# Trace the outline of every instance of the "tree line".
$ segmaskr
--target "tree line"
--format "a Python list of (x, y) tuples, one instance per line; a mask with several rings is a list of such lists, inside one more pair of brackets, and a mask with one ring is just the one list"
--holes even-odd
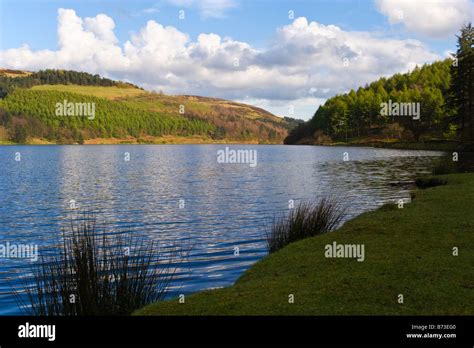
[(93, 75), (88, 73), (68, 70), (62, 70), (48, 69), (35, 72), (27, 76), (19, 77), (0, 76), (0, 98), (5, 98), (10, 93), (17, 88), (30, 88), (37, 85), (52, 84), (70, 84), (94, 86), (103, 86), (108, 87), (112, 86), (123, 87), (138, 87), (129, 83), (113, 80), (101, 77), (97, 74)]
[[(410, 141), (416, 141), (433, 138), (440, 139), (458, 139), (474, 141), (474, 113), (472, 109), (474, 88), (473, 84), (474, 74), (474, 32), (470, 23), (462, 29), (458, 39), (458, 51), (451, 58), (418, 67), (408, 73), (395, 75), (389, 78), (382, 78), (365, 86), (331, 98), (318, 108), (312, 119), (294, 128), (285, 140), (288, 145), (305, 141), (315, 143), (346, 140), (361, 137), (372, 137), (383, 136)], [(419, 118), (383, 113), (383, 105), (389, 103), (399, 105), (410, 103), (419, 106)]]

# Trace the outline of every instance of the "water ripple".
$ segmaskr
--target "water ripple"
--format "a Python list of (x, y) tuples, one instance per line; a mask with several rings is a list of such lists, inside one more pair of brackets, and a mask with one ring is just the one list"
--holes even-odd
[[(215, 156), (221, 145), (179, 146), (123, 146), (0, 146), (0, 243), (34, 243), (39, 245), (41, 253), (46, 254), (54, 251), (54, 241), (81, 210), (94, 211), (105, 233), (120, 233), (130, 231), (157, 242), (165, 256), (171, 254), (174, 245), (190, 251), (187, 259), (174, 264), (177, 268), (176, 277), (171, 285), (169, 296), (231, 285), (247, 269), (266, 254), (263, 227), (277, 213), (287, 210), (289, 200), (316, 199), (330, 193), (342, 196), (349, 209), (349, 217), (401, 198), (409, 201), (409, 187), (390, 185), (388, 183), (412, 181), (417, 175), (429, 172), (434, 159), (441, 153), (434, 152), (359, 148), (303, 146), (237, 146), (258, 150), (258, 165), (254, 169), (246, 165), (218, 164)], [(0, 259), (0, 314), (18, 314), (19, 310), (11, 293), (11, 286), (21, 287), (22, 279), (30, 276), (30, 261), (18, 259)], [(20, 152), (23, 158), (19, 163), (14, 160), (15, 152)], [(348, 152), (351, 160), (347, 162), (342, 161), (344, 152)], [(70, 200), (76, 201), (77, 210), (70, 210)], [(124, 152), (130, 153), (131, 161), (124, 162)], [(239, 247), (239, 256), (234, 255), (235, 247)], [(180, 200), (184, 200), (184, 207), (180, 208)]]

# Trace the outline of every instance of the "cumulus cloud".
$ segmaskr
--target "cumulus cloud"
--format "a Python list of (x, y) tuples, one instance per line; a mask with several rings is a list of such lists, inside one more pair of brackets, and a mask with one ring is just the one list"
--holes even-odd
[(469, 0), (423, 0), (376, 0), (376, 4), (379, 11), (386, 16), (391, 24), (402, 24), (410, 31), (427, 36), (438, 38), (450, 36), (456, 33), (460, 29), (462, 25), (472, 20), (474, 16), (474, 4)]
[(15, 49), (10, 49), (0, 52), (0, 65), (8, 67), (23, 66), (31, 71), (46, 68), (60, 68), (96, 72), (105, 74), (109, 71), (125, 68), (128, 60), (124, 56), (113, 31), (115, 25), (113, 20), (108, 16), (101, 14), (93, 18), (82, 19), (76, 15), (75, 11), (70, 9), (58, 9), (58, 28), (57, 32), (59, 49), (55, 51), (49, 50), (32, 51), (27, 44)]
[(47, 68), (70, 69), (98, 73), (111, 78), (127, 80), (152, 90), (162, 90), (166, 93), (204, 95), (251, 102), (279, 113), (294, 105), (294, 117), (309, 117), (321, 100), (364, 84), (380, 77), (410, 70), (417, 65), (440, 58), (417, 40), (397, 40), (379, 36), (373, 33), (345, 31), (336, 26), (310, 22), (302, 17), (278, 29), (270, 43), (264, 48), (258, 49), (247, 43), (212, 33), (202, 33), (193, 41), (188, 34), (170, 26), (163, 26), (152, 19), (121, 46), (114, 33), (115, 22), (109, 17), (101, 13), (95, 17), (82, 19), (72, 9), (58, 9), (58, 49), (34, 51), (26, 45), (0, 52), (0, 66), (15, 69), (35, 70)]
[(227, 11), (238, 6), (237, 2), (234, 0), (169, 0), (167, 1), (173, 5), (185, 8), (196, 8), (201, 16), (201, 17), (206, 18), (221, 18), (225, 17)]

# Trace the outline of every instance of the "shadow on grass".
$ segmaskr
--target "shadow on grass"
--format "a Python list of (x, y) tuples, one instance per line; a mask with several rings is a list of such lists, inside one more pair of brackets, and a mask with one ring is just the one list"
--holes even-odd
[(415, 180), (415, 185), (420, 189), (425, 189), (427, 188), (434, 187), (447, 184), (447, 179), (438, 177), (420, 177)]

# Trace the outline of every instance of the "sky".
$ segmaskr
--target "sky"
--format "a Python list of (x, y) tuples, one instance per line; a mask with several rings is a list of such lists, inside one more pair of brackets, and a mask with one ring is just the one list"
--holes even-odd
[(120, 0), (87, 0), (75, 1), (49, 0), (0, 0), (0, 67), (34, 71), (47, 68), (78, 70), (134, 83), (148, 90), (162, 91), (167, 94), (188, 94), (223, 98), (247, 103), (261, 107), (277, 115), (308, 119), (327, 98), (397, 72), (406, 72), (418, 65), (445, 58), (456, 49), (456, 34), (461, 26), (474, 19), (474, 2), (469, 0), (219, 0)]

